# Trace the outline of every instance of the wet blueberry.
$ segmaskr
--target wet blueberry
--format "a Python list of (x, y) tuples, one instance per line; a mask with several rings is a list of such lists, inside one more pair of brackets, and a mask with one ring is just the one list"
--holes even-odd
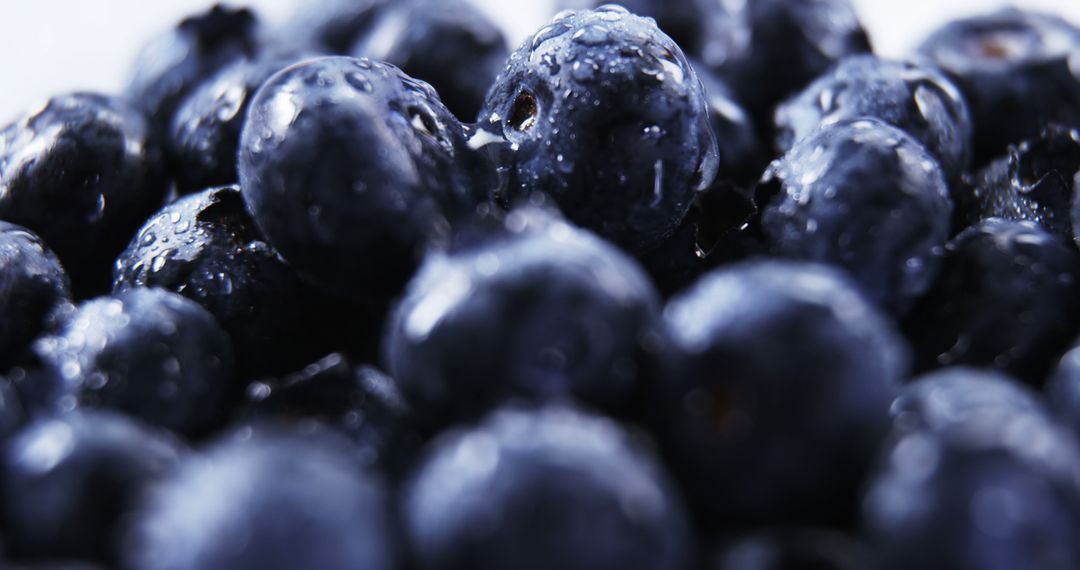
[(442, 101), (457, 117), (470, 122), (476, 118), (488, 90), (503, 67), (509, 54), (509, 49), (501, 30), (468, 0), (408, 0), (394, 3), (382, 11), (372, 27), (351, 50), (352, 55), (383, 61), (397, 66), (410, 76), (430, 83), (439, 94)]
[(1074, 246), (1031, 222), (1017, 222), (989, 219), (964, 231), (947, 246), (941, 273), (933, 287), (906, 318), (904, 329), (914, 349), (917, 370), (928, 370), (943, 365), (963, 364), (998, 368), (1013, 374), (1030, 383), (1041, 384), (1060, 355), (1067, 349), (1080, 324), (1080, 256)]
[(1049, 126), (1040, 136), (1010, 147), (1007, 155), (993, 162), (971, 179), (966, 187), (955, 188), (957, 228), (963, 229), (990, 217), (1012, 220), (1027, 220), (1036, 222), (1049, 231), (1067, 240), (1075, 240), (1080, 244), (1080, 209), (1076, 200), (1077, 188), (1077, 177), (1080, 173), (1080, 131), (1057, 126)]
[(663, 316), (672, 345), (668, 380), (654, 400), (655, 425), (665, 453), (701, 523), (708, 527), (738, 528), (746, 525), (844, 522), (853, 514), (857, 488), (887, 428), (889, 405), (907, 370), (907, 348), (889, 320), (861, 297), (843, 273), (821, 265), (778, 261), (752, 261), (717, 270), (668, 303)]
[(969, 370), (951, 370), (914, 381), (898, 401), (897, 428), (867, 493), (863, 508), (866, 531), (890, 569), (924, 568), (929, 570), (967, 568), (1008, 569), (1074, 568), (1080, 561), (1077, 539), (1080, 534), (1080, 453), (1073, 438), (1050, 419), (1035, 397), (1008, 379)]
[(150, 119), (151, 124), (163, 133), (167, 132), (175, 111), (189, 92), (229, 63), (255, 55), (258, 49), (257, 20), (253, 12), (245, 8), (232, 8), (217, 4), (205, 12), (185, 18), (172, 29), (156, 38), (145, 46), (134, 61), (132, 76), (126, 91), (127, 98)]
[(502, 136), (510, 143), (509, 150), (498, 154), (505, 177), (501, 199), (515, 204), (540, 191), (549, 194), (570, 220), (637, 254), (649, 250), (673, 233), (687, 213), (696, 193), (710, 185), (717, 171), (717, 144), (710, 130), (703, 87), (678, 46), (649, 20), (632, 15), (616, 5), (590, 11), (566, 12), (537, 32), (515, 52), (487, 98), (478, 126)]
[(947, 240), (953, 206), (939, 165), (915, 139), (895, 128), (873, 119), (844, 120), (818, 131), (799, 142), (767, 171), (764, 184), (758, 191), (758, 201), (763, 207), (762, 230), (773, 251), (780, 256), (828, 263), (848, 270), (868, 298), (895, 313), (902, 313), (931, 286), (940, 264), (940, 250)]
[(150, 424), (167, 428), (186, 435), (198, 435), (220, 422), (227, 411), (227, 395), (233, 392), (232, 355), (229, 339), (209, 313), (195, 302), (163, 289), (136, 288), (113, 295), (84, 302), (57, 335), (39, 339), (33, 348), (46, 365), (63, 379), (62, 388), (74, 398), (57, 397), (58, 406), (76, 398), (83, 406), (119, 409)]
[(230, 64), (196, 87), (183, 100), (172, 117), (170, 131), (167, 139), (173, 177), (181, 194), (200, 191), (210, 187), (237, 183), (237, 157), (241, 131), (250, 101), (258, 87), (276, 72), (303, 58), (299, 53), (283, 53), (256, 60), (242, 59)]
[(349, 336), (345, 330), (348, 324), (339, 303), (333, 303), (302, 281), (265, 240), (247, 212), (239, 188), (221, 187), (190, 195), (170, 204), (148, 220), (116, 262), (114, 290), (118, 293), (137, 287), (161, 287), (176, 292), (197, 302), (210, 312), (229, 335), (234, 350), (237, 375), (243, 379), (282, 374), (294, 370), (326, 353), (327, 348), (346, 344)]
[(820, 127), (848, 119), (871, 117), (890, 124), (911, 135), (926, 147), (941, 165), (947, 180), (956, 181), (965, 172), (970, 157), (972, 129), (967, 106), (958, 89), (939, 70), (915, 62), (883, 59), (872, 55), (859, 55), (846, 58), (828, 72), (778, 108), (775, 114), (778, 149), (786, 152), (798, 141), (807, 137)]
[(121, 544), (121, 522), (135, 506), (140, 494), (148, 484), (164, 475), (179, 461), (179, 448), (175, 442), (124, 417), (105, 412), (75, 411), (56, 418), (44, 417), (29, 424), (4, 445), (0, 460), (0, 505), (5, 531), (5, 549), (21, 558), (50, 560), (76, 558), (110, 562), (116, 560)]
[(28, 230), (19, 226), (0, 221), (0, 374), (20, 361), (33, 340), (43, 333), (50, 323), (50, 315), (62, 303), (70, 302), (69, 281), (57, 258), (38, 237)]
[(512, 568), (530, 570), (558, 568), (568, 570), (647, 569), (664, 570), (690, 567), (687, 521), (665, 476), (631, 437), (611, 421), (556, 407), (535, 411), (501, 410), (476, 427), (448, 433), (434, 444), (428, 458), (421, 463), (412, 482), (405, 489), (402, 509), (411, 549), (418, 567), (427, 570), (479, 570)]
[(239, 162), (242, 192), (255, 221), (283, 257), (313, 283), (340, 296), (378, 305), (397, 295), (415, 269), (428, 241), (446, 232), (449, 222), (473, 212), (487, 197), (492, 176), (481, 156), (466, 145), (466, 129), (447, 111), (429, 85), (412, 79), (393, 67), (364, 59), (329, 57), (298, 64), (274, 75), (256, 94), (243, 129)]
[(945, 71), (961, 90), (970, 107), (974, 124), (974, 161), (976, 165), (984, 164), (1006, 151), (1007, 146), (1036, 136), (1050, 121), (1080, 127), (1080, 83), (1076, 71), (1077, 52), (1080, 48), (1080, 30), (1059, 17), (1011, 8), (949, 23), (930, 35), (921, 46), (920, 53)]
[(708, 568), (712, 570), (876, 570), (881, 567), (872, 550), (857, 539), (839, 532), (813, 529), (785, 529), (763, 532), (740, 538), (725, 546)]
[(292, 570), (303, 568), (326, 570), (387, 570), (395, 568), (395, 541), (390, 526), (387, 494), (381, 481), (355, 463), (347, 443), (326, 434), (303, 436), (269, 431), (245, 437), (239, 434), (216, 443), (203, 453), (189, 457), (172, 476), (154, 488), (131, 521), (125, 567), (145, 570)]
[(152, 139), (145, 119), (119, 99), (89, 92), (53, 97), (40, 110), (23, 115), (0, 131), (0, 219), (26, 227), (40, 236), (58, 257), (71, 278), (71, 284), (76, 297), (83, 298), (107, 291), (109, 267), (141, 222), (162, 204), (167, 186), (160, 151)]
[(348, 436), (358, 449), (358, 455), (365, 464), (375, 465), (397, 476), (412, 462), (423, 439), (413, 427), (412, 412), (404, 400), (395, 381), (374, 367), (353, 365), (343, 354), (334, 353), (306, 366), (297, 372), (279, 378), (255, 382), (248, 387), (244, 415), (250, 421), (271, 420), (302, 425), (317, 421), (336, 429)]
[(626, 412), (638, 388), (650, 378), (659, 302), (650, 281), (631, 258), (591, 234), (556, 219), (527, 220), (531, 217), (545, 218), (535, 209), (511, 213), (506, 222), (506, 232), (479, 246), (447, 254), (431, 253), (389, 319), (384, 345), (387, 366), (420, 416), (438, 423), (478, 416), (505, 398), (521, 398), (539, 400), (575, 398), (610, 412)]
[(374, 25), (378, 15), (389, 5), (395, 4), (386, 0), (299, 0), (293, 3), (296, 8), (284, 27), (279, 33), (286, 41), (305, 49), (311, 49), (333, 54), (346, 54), (355, 43), (366, 35)]
[(718, 181), (732, 183), (742, 187), (758, 181), (767, 165), (769, 153), (762, 146), (758, 138), (755, 126), (749, 113), (736, 99), (733, 91), (722, 77), (691, 59), (703, 85), (712, 129), (717, 139), (719, 156)]

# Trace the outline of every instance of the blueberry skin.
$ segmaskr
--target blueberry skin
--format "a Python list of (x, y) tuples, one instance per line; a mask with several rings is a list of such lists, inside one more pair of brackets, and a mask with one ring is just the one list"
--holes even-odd
[(439, 424), (480, 416), (504, 399), (519, 398), (540, 401), (574, 398), (611, 413), (627, 413), (639, 388), (649, 382), (660, 302), (648, 278), (631, 258), (591, 234), (554, 219), (524, 228), (513, 213), (507, 221), (507, 235), (498, 235), (485, 244), (449, 254), (431, 253), (388, 319), (384, 345), (386, 366), (420, 416)]
[(411, 79), (395, 67), (363, 59), (330, 56), (295, 65), (274, 75), (256, 94), (243, 129), (239, 159), (240, 184), (248, 207), (259, 227), (286, 260), (314, 285), (347, 299), (380, 304), (397, 295), (414, 270), (428, 241), (445, 233), (450, 222), (470, 214), (485, 200), (493, 175), (480, 155), (466, 145), (464, 127), (448, 112), (428, 84)]
[(303, 0), (294, 3), (296, 8), (284, 27), (278, 34), (289, 42), (299, 47), (331, 54), (347, 54), (353, 45), (370, 32), (380, 14), (389, 6), (395, 4), (386, 0)]
[(717, 181), (730, 183), (740, 187), (751, 186), (759, 180), (768, 163), (767, 152), (759, 140), (753, 119), (749, 113), (736, 98), (735, 93), (723, 78), (695, 60), (691, 60), (705, 91), (705, 98), (709, 114), (710, 124), (717, 139), (719, 156), (719, 163)]
[(216, 72), (236, 60), (253, 57), (259, 51), (258, 24), (255, 14), (246, 8), (236, 9), (217, 4), (207, 11), (185, 18), (173, 28), (145, 45), (134, 61), (131, 78), (125, 92), (126, 97), (149, 118), (152, 125), (162, 133), (167, 133), (174, 113), (186, 95)]
[(19, 362), (34, 339), (43, 333), (50, 324), (50, 316), (61, 304), (70, 302), (69, 280), (58, 259), (39, 237), (23, 227), (0, 221), (0, 374)]
[(402, 515), (416, 566), (422, 570), (549, 569), (581, 570), (690, 568), (691, 556), (687, 522), (672, 488), (656, 464), (625, 431), (608, 420), (555, 406), (536, 410), (501, 409), (475, 427), (450, 432), (435, 442), (402, 494)]
[(178, 293), (196, 302), (210, 312), (230, 337), (235, 355), (237, 375), (244, 380), (286, 373), (314, 360), (348, 337), (339, 304), (326, 300), (321, 293), (304, 283), (267, 242), (246, 210), (239, 188), (232, 186), (211, 189), (179, 199), (151, 217), (115, 262), (114, 292), (119, 293), (139, 287), (161, 287)]
[(962, 364), (997, 368), (1012, 374), (1031, 384), (1041, 385), (1056, 361), (1067, 348), (1077, 332), (1080, 319), (1080, 257), (1075, 247), (1033, 223), (989, 219), (964, 231), (947, 246), (941, 273), (933, 287), (906, 318), (903, 327), (914, 349), (916, 369), (923, 371), (946, 365)]
[(23, 226), (39, 235), (59, 258), (70, 277), (75, 297), (83, 298), (107, 291), (109, 267), (141, 222), (162, 204), (167, 187), (160, 149), (155, 142), (145, 119), (121, 99), (90, 93), (76, 93), (52, 98), (40, 110), (23, 115), (0, 131), (0, 219)]
[(972, 125), (966, 103), (956, 86), (939, 71), (931, 66), (910, 61), (890, 60), (871, 55), (856, 55), (845, 58), (829, 71), (779, 107), (775, 112), (776, 146), (782, 152), (786, 152), (798, 141), (808, 136), (821, 126), (833, 124), (841, 120), (868, 117), (878, 119), (904, 131), (923, 144), (941, 165), (947, 180), (957, 181), (967, 169), (972, 147)]
[(565, 12), (517, 49), (489, 93), (480, 117), (480, 127), (505, 138), (512, 146), (498, 156), (505, 180), (500, 199), (514, 205), (541, 191), (550, 195), (570, 220), (634, 253), (645, 252), (673, 233), (687, 213), (697, 192), (707, 188), (717, 173), (717, 146), (710, 128), (702, 85), (677, 45), (651, 22), (613, 5), (591, 11)]
[(148, 570), (287, 570), (303, 568), (326, 570), (389, 570), (395, 566), (394, 537), (390, 527), (387, 491), (379, 479), (356, 464), (347, 443), (323, 433), (306, 436), (268, 431), (247, 437), (235, 436), (218, 441), (198, 456), (190, 456), (172, 476), (153, 489), (132, 521), (124, 567)]
[(212, 187), (233, 184), (238, 181), (237, 160), (241, 132), (249, 104), (255, 92), (270, 76), (284, 68), (303, 59), (302, 54), (290, 52), (255, 60), (241, 59), (227, 66), (192, 90), (178, 107), (172, 117), (168, 140), (168, 148), (174, 179), (180, 194), (196, 192)]
[(878, 570), (882, 566), (869, 547), (853, 537), (834, 531), (811, 529), (782, 529), (762, 532), (743, 537), (725, 546), (708, 569), (713, 570)]
[(1080, 452), (1073, 437), (1051, 420), (1034, 393), (1026, 393), (1012, 380), (969, 370), (951, 370), (914, 381), (897, 402), (899, 407), (910, 412), (897, 415), (897, 427), (868, 490), (864, 504), (864, 529), (889, 568), (966, 569), (1019, 569), (1074, 568), (1080, 561), (1077, 537), (1080, 531)]
[(1047, 230), (1071, 241), (1079, 239), (1076, 228), (1080, 228), (1076, 196), (1076, 175), (1080, 173), (1080, 131), (1051, 124), (1038, 137), (1010, 147), (1006, 155), (996, 160), (974, 176), (967, 187), (954, 188), (957, 211), (955, 226), (960, 229), (972, 226), (984, 219), (994, 217), (1009, 220), (1026, 220), (1037, 222)]
[(671, 300), (664, 312), (665, 331), (671, 342), (667, 379), (654, 399), (653, 426), (701, 527), (731, 530), (751, 525), (800, 524), (843, 524), (855, 512), (855, 493), (887, 429), (889, 404), (907, 371), (907, 348), (887, 318), (862, 298), (842, 272), (816, 264), (759, 260), (737, 264), (708, 273), (693, 287)]
[(509, 48), (501, 30), (469, 0), (409, 0), (392, 4), (382, 11), (371, 28), (349, 51), (352, 55), (386, 62), (396, 66), (409, 75), (431, 84), (447, 107), (461, 120), (472, 121), (477, 117), (486, 95), (509, 56)]
[(121, 550), (121, 524), (148, 485), (164, 475), (178, 463), (181, 450), (176, 442), (123, 416), (97, 411), (75, 411), (56, 417), (42, 417), (30, 423), (5, 444), (1, 455), (0, 502), (5, 529), (5, 548), (22, 559), (52, 560), (68, 558), (113, 563)]
[(1058, 16), (1008, 8), (992, 13), (954, 21), (933, 32), (919, 48), (919, 53), (933, 62), (952, 78), (969, 104), (974, 125), (974, 165), (983, 165), (1005, 152), (1008, 145), (1035, 137), (1049, 122), (1080, 127), (1080, 80), (1073, 69), (1080, 45), (1080, 30)]
[(360, 459), (366, 465), (378, 467), (396, 478), (402, 475), (418, 454), (423, 438), (414, 427), (413, 414), (394, 380), (374, 367), (353, 365), (343, 354), (333, 353), (291, 374), (250, 384), (246, 393), (243, 416), (249, 422), (272, 421), (301, 425), (318, 421), (343, 433), (355, 444)]
[(953, 206), (939, 165), (915, 139), (893, 127), (872, 119), (845, 120), (818, 131), (794, 145), (788, 153), (769, 167), (757, 197), (763, 211), (761, 222), (763, 233), (772, 250), (780, 256), (832, 264), (848, 270), (866, 297), (895, 314), (902, 314), (931, 286), (940, 264), (940, 250), (947, 240)]
[(62, 378), (65, 392), (74, 396), (83, 406), (118, 409), (149, 424), (166, 428), (188, 436), (196, 436), (220, 422), (227, 411), (227, 395), (233, 392), (233, 359), (229, 340), (210, 314), (195, 302), (163, 289), (137, 288), (84, 302), (57, 335), (39, 339), (33, 347), (37, 355)]

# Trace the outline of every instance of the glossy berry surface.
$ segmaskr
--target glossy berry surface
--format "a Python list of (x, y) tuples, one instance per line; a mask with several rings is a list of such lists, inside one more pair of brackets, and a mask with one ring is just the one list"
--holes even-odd
[(233, 184), (238, 181), (237, 158), (241, 131), (249, 104), (256, 90), (273, 74), (303, 58), (299, 53), (283, 53), (255, 60), (241, 59), (225, 67), (192, 90), (179, 105), (171, 120), (167, 144), (174, 179), (181, 194), (196, 192), (215, 186)]
[(212, 314), (229, 336), (235, 356), (237, 374), (244, 379), (283, 374), (298, 368), (324, 354), (329, 346), (346, 341), (344, 317), (339, 317), (341, 310), (304, 282), (278, 255), (261, 234), (246, 209), (239, 188), (221, 186), (179, 199), (152, 216), (116, 261), (114, 291), (118, 293), (141, 287), (159, 287), (176, 292), (196, 302)]
[(524, 570), (559, 568), (569, 570), (664, 569), (685, 567), (692, 558), (687, 545), (687, 525), (676, 497), (660, 469), (620, 427), (610, 421), (559, 407), (530, 410), (499, 410), (474, 428), (452, 431), (435, 443), (404, 492), (402, 510), (410, 548), (419, 569), (478, 570), (514, 567)]
[(902, 313), (931, 286), (940, 264), (940, 249), (947, 240), (953, 207), (940, 166), (915, 139), (895, 128), (873, 119), (846, 120), (818, 131), (794, 145), (786, 155), (772, 164), (757, 195), (763, 209), (761, 225), (768, 244), (778, 256), (828, 263), (848, 270), (866, 297), (896, 313)]
[(346, 444), (327, 435), (302, 436), (269, 432), (247, 437), (236, 435), (217, 442), (198, 455), (190, 456), (169, 478), (154, 488), (131, 521), (124, 567), (154, 570), (291, 570), (296, 568), (389, 570), (395, 567), (394, 543), (385, 491), (379, 479), (360, 467), (353, 459)]
[(568, 219), (630, 251), (640, 253), (654, 247), (673, 232), (685, 216), (697, 191), (707, 188), (717, 174), (717, 149), (709, 124), (702, 86), (679, 47), (649, 20), (631, 14), (614, 4), (592, 11), (565, 12), (516, 50), (488, 96), (480, 116), (480, 127), (506, 139), (510, 149), (499, 155), (505, 181), (500, 197), (506, 203), (519, 203), (538, 191), (549, 194)]
[(1005, 153), (1007, 146), (1036, 136), (1049, 122), (1080, 127), (1080, 82), (1075, 69), (1077, 51), (1080, 47), (1080, 29), (1057, 16), (1010, 8), (949, 23), (930, 35), (919, 49), (920, 54), (945, 71), (961, 90), (970, 107), (974, 125), (974, 162), (979, 166)]
[(429, 85), (413, 80), (394, 67), (364, 59), (331, 56), (299, 64), (275, 74), (255, 95), (242, 133), (239, 170), (244, 199), (258, 226), (286, 260), (313, 283), (344, 298), (380, 304), (397, 294), (414, 270), (428, 241), (446, 232), (450, 221), (470, 213), (486, 198), (491, 174), (479, 155), (465, 144), (466, 129), (447, 111)]
[(0, 131), (0, 219), (26, 227), (40, 236), (58, 257), (71, 278), (74, 294), (81, 298), (106, 291), (110, 264), (144, 218), (161, 205), (167, 186), (161, 155), (145, 119), (121, 99), (92, 93), (78, 93), (53, 97), (39, 110), (22, 115)]
[(1080, 235), (1076, 230), (1080, 225), (1080, 209), (1077, 205), (1077, 176), (1080, 172), (1080, 131), (1057, 126), (1050, 126), (1035, 138), (1010, 147), (1005, 156), (996, 160), (975, 175), (968, 186), (954, 189), (957, 207), (957, 226), (962, 229), (991, 217), (1018, 221), (1025, 220), (1036, 222), (1049, 231), (1071, 241), (1076, 241)]
[(1007, 379), (970, 370), (952, 370), (915, 380), (898, 401), (897, 427), (864, 502), (865, 529), (889, 568), (920, 568), (935, 569), (976, 568), (1002, 569), (1069, 568), (1076, 565), (1080, 554), (1075, 545), (1080, 523), (1077, 508), (1080, 497), (1080, 456), (1074, 438), (1052, 422), (1032, 391), (1018, 400), (1007, 392), (1024, 390)]
[(249, 58), (257, 53), (259, 47), (257, 35), (258, 23), (254, 13), (245, 8), (232, 8), (217, 4), (207, 11), (185, 18), (172, 29), (149, 42), (135, 58), (131, 77), (125, 93), (128, 99), (149, 118), (152, 125), (163, 133), (167, 132), (174, 113), (186, 95), (216, 72), (237, 59)]
[(390, 318), (384, 343), (388, 368), (420, 415), (440, 422), (479, 416), (504, 399), (517, 398), (540, 400), (575, 398), (613, 413), (626, 411), (635, 393), (649, 378), (659, 301), (647, 277), (631, 258), (589, 233), (552, 218), (526, 226), (524, 219), (544, 216), (537, 211), (512, 212), (506, 223), (506, 235), (496, 235), (487, 243), (447, 255), (435, 254), (428, 257)]
[(34, 340), (45, 331), (50, 322), (50, 314), (63, 303), (70, 302), (69, 280), (57, 258), (38, 237), (28, 230), (16, 225), (0, 221), (0, 374), (18, 362)]
[(354, 444), (359, 457), (366, 465), (377, 466), (398, 476), (414, 460), (423, 438), (415, 428), (413, 415), (394, 380), (374, 367), (354, 365), (341, 353), (333, 353), (290, 374), (253, 383), (247, 389), (243, 414), (250, 422), (271, 421), (301, 425), (313, 422), (320, 422), (345, 434)]
[(990, 219), (964, 231), (947, 246), (942, 271), (933, 287), (905, 320), (904, 329), (914, 349), (917, 370), (927, 370), (943, 365), (961, 364), (992, 367), (1009, 372), (1032, 384), (1041, 384), (1059, 356), (1066, 350), (1076, 333), (1080, 309), (1080, 256), (1073, 245), (1032, 222), (1015, 222)]
[(477, 117), (487, 92), (504, 65), (509, 53), (509, 48), (501, 31), (471, 0), (405, 0), (391, 4), (381, 12), (373, 25), (350, 50), (352, 55), (383, 61), (398, 67), (407, 74), (431, 84), (449, 110), (463, 121), (472, 122)]
[(717, 182), (732, 183), (741, 187), (751, 185), (759, 180), (767, 164), (769, 154), (759, 140), (753, 118), (737, 99), (734, 92), (723, 78), (703, 65), (691, 60), (704, 89), (711, 127), (717, 139), (718, 159)]
[(736, 529), (748, 524), (814, 523), (833, 524), (849, 518), (855, 501), (854, 492), (887, 428), (889, 404), (907, 370), (907, 354), (901, 338), (886, 318), (861, 297), (843, 273), (820, 265), (776, 261), (752, 261), (711, 272), (688, 290), (670, 301), (663, 315), (671, 345), (668, 377), (655, 401), (655, 431), (701, 525)]
[(85, 406), (117, 409), (148, 423), (170, 429), (186, 435), (195, 435), (214, 426), (222, 418), (228, 394), (233, 391), (233, 360), (229, 339), (209, 313), (195, 302), (163, 289), (136, 288), (108, 297), (103, 297), (82, 303), (57, 334), (39, 339), (33, 348), (47, 366), (62, 378), (65, 393), (57, 396), (57, 406), (66, 407), (69, 394)]
[(175, 442), (124, 417), (105, 412), (75, 411), (56, 418), (43, 417), (29, 424), (4, 444), (0, 460), (0, 492), (5, 533), (5, 549), (25, 559), (86, 559), (107, 562), (115, 562), (122, 547), (122, 523), (148, 485), (168, 472), (179, 460), (180, 450)]
[(915, 62), (883, 59), (872, 55), (861, 55), (845, 58), (829, 71), (779, 107), (775, 114), (777, 146), (781, 151), (787, 151), (798, 141), (810, 135), (818, 128), (844, 120), (871, 117), (899, 128), (919, 141), (939, 162), (948, 181), (958, 180), (966, 170), (971, 153), (972, 131), (968, 108), (958, 89), (939, 70)]

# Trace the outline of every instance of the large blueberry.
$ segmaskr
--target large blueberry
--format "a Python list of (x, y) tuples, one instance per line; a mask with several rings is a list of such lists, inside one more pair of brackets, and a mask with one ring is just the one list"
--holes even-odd
[(0, 374), (19, 361), (33, 340), (44, 332), (49, 324), (51, 314), (62, 304), (70, 301), (69, 283), (68, 278), (56, 257), (38, 237), (28, 230), (19, 226), (0, 221)]
[(974, 124), (974, 163), (981, 165), (1002, 154), (1008, 146), (1036, 136), (1048, 123), (1056, 122), (1080, 127), (1080, 83), (1076, 68), (1077, 53), (1080, 48), (1080, 30), (1058, 16), (1009, 8), (952, 22), (938, 29), (925, 40), (919, 51), (948, 74), (963, 93), (970, 107)]
[(514, 568), (521, 570), (639, 570), (665, 570), (691, 567), (688, 526), (674, 491), (659, 468), (629, 435), (611, 421), (558, 407), (535, 410), (500, 410), (477, 426), (449, 433), (435, 443), (404, 492), (402, 511), (411, 551), (419, 568), (426, 570), (478, 570)]
[(466, 145), (466, 130), (443, 105), (428, 84), (410, 79), (395, 67), (363, 59), (330, 56), (295, 65), (274, 75), (256, 94), (242, 132), (239, 168), (242, 192), (256, 223), (287, 261), (314, 284), (347, 298), (379, 305), (398, 293), (414, 270), (429, 240), (447, 232), (449, 222), (470, 213), (487, 198), (492, 175), (481, 156)]
[(734, 529), (745, 525), (838, 523), (853, 515), (857, 489), (888, 426), (888, 407), (907, 371), (907, 348), (887, 318), (862, 298), (842, 272), (815, 264), (774, 261), (751, 261), (715, 271), (669, 303), (663, 315), (672, 345), (668, 378), (653, 401), (654, 425), (669, 461), (702, 525)]
[(77, 93), (52, 98), (39, 110), (22, 115), (0, 131), (0, 219), (26, 227), (40, 236), (61, 261), (71, 278), (74, 294), (81, 298), (107, 291), (109, 267), (144, 218), (161, 206), (167, 187), (160, 151), (150, 134), (145, 118), (120, 99), (91, 93)]
[(953, 205), (940, 166), (921, 144), (904, 132), (874, 119), (843, 120), (800, 141), (781, 159), (772, 164), (758, 193), (763, 210), (761, 228), (774, 252), (781, 256), (827, 263), (846, 269), (869, 299), (896, 313), (904, 313), (931, 285), (940, 265), (940, 250), (948, 238)]
[(847, 57), (828, 72), (778, 108), (775, 114), (778, 149), (786, 152), (798, 141), (810, 135), (821, 126), (830, 125), (845, 119), (873, 117), (901, 129), (923, 144), (941, 165), (947, 180), (956, 181), (966, 171), (971, 151), (972, 128), (967, 105), (955, 85), (939, 71), (932, 67), (910, 61), (888, 60), (869, 55)]
[(499, 154), (504, 177), (501, 199), (514, 204), (539, 191), (550, 195), (570, 220), (635, 253), (648, 251), (674, 232), (687, 213), (697, 192), (706, 188), (717, 174), (717, 145), (710, 128), (702, 85), (679, 47), (650, 20), (630, 14), (614, 4), (591, 11), (566, 11), (520, 46), (489, 93), (478, 126), (508, 140), (510, 149)]
[(964, 231), (947, 246), (941, 273), (931, 289), (906, 318), (904, 329), (914, 348), (916, 369), (928, 370), (944, 365), (962, 364), (997, 368), (1011, 373), (1030, 383), (1041, 384), (1056, 361), (1067, 348), (1080, 328), (1080, 255), (1074, 245), (1033, 223), (989, 219)]

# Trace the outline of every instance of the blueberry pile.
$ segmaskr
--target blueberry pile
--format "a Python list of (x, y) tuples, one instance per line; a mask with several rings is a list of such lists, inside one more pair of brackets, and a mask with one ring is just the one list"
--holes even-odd
[(469, 0), (303, 0), (285, 26), (269, 25), (250, 9), (218, 6), (187, 18), (149, 44), (134, 60), (131, 81), (121, 93), (62, 93), (0, 128), (0, 569), (165, 570), (926, 570), (1074, 570), (1080, 560), (1080, 28), (1052, 14), (1012, 9), (961, 19), (932, 32), (907, 60), (881, 57), (847, 0), (627, 0), (623, 6), (571, 0), (514, 50), (504, 29)]

